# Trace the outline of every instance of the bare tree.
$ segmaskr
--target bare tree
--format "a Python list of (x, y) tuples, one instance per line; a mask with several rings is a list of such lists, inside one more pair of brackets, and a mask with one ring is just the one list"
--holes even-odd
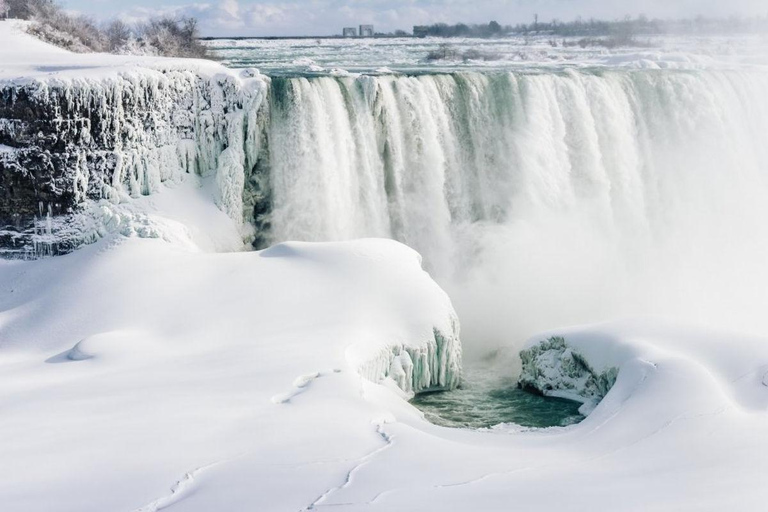
[(208, 54), (207, 49), (199, 40), (199, 33), (196, 19), (192, 18), (175, 19), (168, 17), (164, 17), (151, 20), (137, 30), (141, 38), (148, 44), (156, 49), (160, 55), (196, 58), (206, 58)]
[(120, 20), (115, 20), (105, 26), (98, 26), (90, 17), (69, 15), (60, 5), (57, 0), (0, 0), (0, 18), (5, 7), (10, 17), (35, 21), (28, 27), (29, 32), (50, 43), (77, 52), (121, 51), (131, 41), (131, 35), (135, 35), (141, 46), (153, 53), (171, 57), (208, 58), (207, 47), (199, 41), (198, 21), (193, 18), (174, 18), (166, 17), (153, 19), (142, 25), (130, 27)]
[(108, 43), (109, 51), (113, 52), (125, 46), (131, 35), (131, 29), (122, 20), (116, 19), (106, 26), (105, 33)]
[(8, 16), (14, 18), (27, 20), (32, 18), (39, 13), (48, 9), (54, 5), (53, 0), (5, 0)]

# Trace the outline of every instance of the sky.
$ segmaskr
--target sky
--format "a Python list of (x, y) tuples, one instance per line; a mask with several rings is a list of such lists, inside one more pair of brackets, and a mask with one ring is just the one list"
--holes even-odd
[(441, 22), (452, 23), (460, 22), (477, 23), (495, 20), (502, 24), (511, 24), (532, 21), (534, 14), (538, 14), (541, 21), (557, 18), (566, 22), (580, 16), (587, 18), (613, 19), (644, 14), (654, 17), (732, 16), (768, 15), (768, 2), (764, 0), (442, 0), (291, 0), (282, 2), (270, 0), (115, 0), (61, 0), (66, 8), (101, 20), (119, 17), (127, 21), (141, 21), (153, 16), (166, 14), (192, 16), (199, 18), (203, 36), (238, 36), (332, 35), (341, 33), (342, 27), (363, 24), (374, 24), (377, 32), (388, 32), (400, 29), (410, 31), (413, 25)]

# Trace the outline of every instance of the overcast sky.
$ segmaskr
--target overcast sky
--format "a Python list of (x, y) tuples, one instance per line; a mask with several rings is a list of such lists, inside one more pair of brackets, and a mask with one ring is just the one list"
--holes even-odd
[(472, 0), (294, 0), (283, 2), (267, 0), (61, 0), (68, 9), (90, 15), (98, 19), (117, 17), (132, 21), (144, 19), (157, 14), (190, 15), (199, 18), (204, 35), (326, 35), (340, 33), (342, 27), (373, 23), (377, 31), (386, 32), (402, 29), (410, 31), (413, 25), (440, 22), (454, 23), (459, 22), (474, 23), (495, 20), (502, 24), (532, 21), (534, 13), (538, 13), (541, 20), (571, 20), (578, 16), (613, 19), (627, 15), (645, 14), (652, 17), (756, 15), (768, 15), (768, 1), (764, 0)]

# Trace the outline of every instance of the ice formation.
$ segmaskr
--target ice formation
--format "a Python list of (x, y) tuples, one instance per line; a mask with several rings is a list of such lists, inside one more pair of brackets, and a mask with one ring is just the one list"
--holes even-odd
[(456, 388), (461, 383), (462, 353), (459, 335), (458, 319), (454, 316), (451, 320), (451, 332), (444, 334), (435, 328), (433, 338), (417, 344), (412, 343), (383, 347), (375, 357), (359, 364), (358, 371), (363, 377), (377, 383), (390, 379), (404, 392), (411, 395), (426, 391), (447, 390)]
[[(214, 176), (217, 205), (237, 222), (244, 226), (243, 212), (253, 207), (254, 194), (247, 194), (246, 180), (259, 157), (261, 130), (258, 117), (266, 96), (268, 79), (251, 70), (232, 72), (214, 66), (185, 70), (173, 61), (158, 61), (154, 66), (136, 67), (105, 76), (63, 77), (0, 81), (0, 142), (15, 146), (0, 153), (3, 182), (10, 195), (4, 199), (0, 212), (3, 222), (16, 228), (3, 231), (7, 239), (25, 239), (20, 244), (4, 243), (11, 254), (65, 252), (92, 239), (89, 233), (59, 232), (60, 222), (49, 227), (35, 210), (38, 203), (57, 216), (78, 215), (90, 202), (102, 199), (114, 204), (155, 193), (165, 184), (182, 182), (185, 175)], [(62, 221), (68, 225), (79, 224), (78, 219)], [(243, 228), (243, 235), (246, 239), (251, 228)]]
[[(372, 342), (370, 338), (377, 339), (379, 335), (373, 335), (352, 343), (345, 350), (345, 358), (350, 367), (363, 377), (375, 383), (391, 382), (407, 395), (428, 391), (453, 389), (461, 383), (462, 353), (459, 321), (447, 295), (436, 286), (430, 291), (432, 304), (419, 304), (416, 299), (424, 295), (407, 280), (398, 277), (397, 281), (404, 290), (410, 290), (413, 295), (413, 305), (424, 318), (432, 318), (432, 325), (427, 328), (419, 321), (420, 329), (418, 334), (394, 336), (385, 342)], [(338, 254), (339, 260), (332, 261), (333, 267), (342, 267), (349, 257), (329, 248), (325, 249), (326, 254), (307, 243), (282, 243), (261, 252), (262, 256), (270, 258), (283, 258), (294, 261), (331, 262), (328, 254)], [(408, 271), (428, 277), (421, 269), (421, 256), (393, 241), (377, 240), (367, 240), (363, 242), (348, 242), (357, 249), (358, 255), (380, 259), (382, 254), (390, 254), (395, 258), (408, 263)], [(296, 388), (302, 388), (302, 378), (293, 383)], [(373, 285), (377, 284), (375, 280), (367, 279)], [(396, 263), (404, 268), (404, 263)], [(407, 317), (411, 314), (403, 312)]]
[(522, 368), (518, 383), (521, 387), (551, 396), (564, 398), (584, 402), (580, 412), (586, 414), (593, 410), (615, 383), (619, 369), (611, 367), (599, 372), (592, 369), (589, 362), (580, 354), (568, 345), (565, 338), (561, 336), (552, 336), (521, 351)]

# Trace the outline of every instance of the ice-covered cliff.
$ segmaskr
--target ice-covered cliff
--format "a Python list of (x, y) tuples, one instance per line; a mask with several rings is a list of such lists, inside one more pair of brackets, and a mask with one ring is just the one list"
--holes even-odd
[(241, 224), (244, 210), (255, 207), (261, 196), (245, 183), (253, 178), (261, 144), (260, 112), (265, 102), (268, 80), (253, 70), (231, 71), (214, 63), (166, 59), (141, 59), (102, 55), (73, 55), (33, 40), (10, 22), (1, 22), (0, 37), (37, 49), (34, 66), (11, 60), (0, 73), (0, 246), (7, 256), (57, 254), (94, 239), (105, 229), (105, 222), (89, 214), (88, 203), (101, 202), (113, 205), (156, 192), (164, 184), (177, 184), (188, 174), (211, 178), (219, 207)]

